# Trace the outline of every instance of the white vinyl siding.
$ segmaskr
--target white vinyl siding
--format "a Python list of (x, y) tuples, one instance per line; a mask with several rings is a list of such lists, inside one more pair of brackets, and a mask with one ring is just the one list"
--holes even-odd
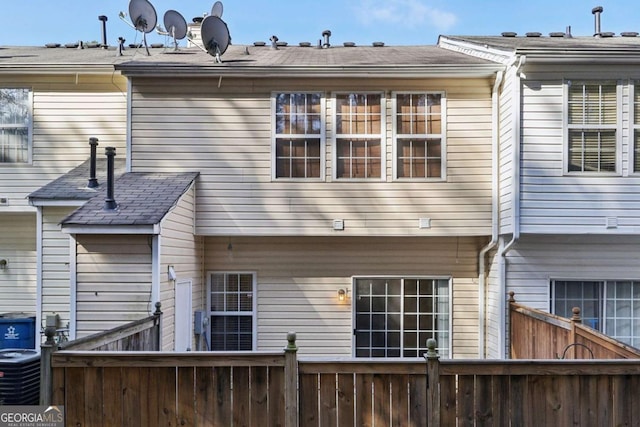
[(205, 308), (204, 285), (202, 281), (202, 238), (194, 236), (195, 186), (192, 186), (180, 199), (172, 211), (168, 213), (161, 223), (160, 251), (161, 257), (159, 272), (160, 272), (160, 301), (162, 305), (163, 319), (163, 334), (162, 343), (165, 350), (174, 349), (174, 336), (185, 331), (176, 331), (174, 327), (175, 311), (175, 283), (168, 278), (168, 267), (172, 266), (176, 274), (176, 281), (190, 280), (192, 284), (192, 310), (201, 310)]
[(10, 164), (0, 163), (0, 197), (7, 197), (9, 201), (8, 206), (0, 206), (0, 210), (34, 210), (28, 204), (27, 195), (76, 166), (89, 157), (89, 137), (99, 138), (99, 147), (113, 146), (124, 151), (126, 142), (126, 81), (120, 75), (98, 76), (77, 75), (32, 77), (24, 76), (1, 76), (0, 86), (28, 85), (32, 89), (33, 107), (31, 164)]
[[(280, 350), (288, 331), (296, 331), (300, 355), (336, 357), (351, 357), (353, 353), (353, 293), (352, 285), (354, 277), (451, 277), (452, 312), (451, 317), (451, 345), (453, 358), (477, 358), (478, 342), (478, 301), (477, 252), (486, 241), (476, 238), (386, 238), (278, 237), (274, 238), (260, 237), (212, 237), (205, 240), (205, 270), (252, 272), (256, 273), (257, 317), (257, 351)], [(348, 298), (341, 302), (338, 297), (338, 289), (348, 290)]]
[(0, 313), (17, 312), (24, 312), (35, 316), (36, 310), (36, 214), (12, 214), (0, 213), (0, 259), (7, 260), (6, 268), (0, 271)]
[(512, 233), (514, 225), (514, 209), (513, 205), (517, 190), (514, 186), (514, 176), (517, 172), (514, 168), (514, 152), (520, 142), (515, 138), (518, 134), (514, 128), (517, 112), (513, 109), (520, 109), (519, 96), (520, 90), (520, 82), (512, 68), (505, 75), (499, 97), (498, 115), (499, 121), (497, 130), (499, 141), (498, 153), (499, 159), (499, 208), (500, 230), (501, 234)]
[[(528, 80), (523, 87), (522, 112), (521, 193), (520, 207), (521, 233), (598, 234), (632, 234), (640, 225), (640, 217), (637, 210), (637, 189), (640, 184), (640, 176), (628, 173), (629, 166), (629, 154), (629, 131), (619, 135), (621, 165), (619, 174), (597, 174), (577, 173), (565, 174), (564, 151), (566, 140), (563, 131), (563, 115), (565, 101), (562, 80)], [(623, 129), (629, 127), (629, 89), (625, 86), (620, 91), (620, 116)]]
[(59, 314), (59, 327), (67, 329), (70, 318), (70, 271), (69, 267), (70, 257), (70, 240), (69, 235), (61, 232), (59, 222), (76, 208), (61, 207), (43, 207), (42, 223), (42, 310), (43, 328), (47, 315)]
[[(218, 89), (218, 79), (174, 79), (172, 85), (162, 85), (152, 79), (132, 78), (132, 169), (140, 172), (157, 170), (200, 171), (197, 199), (197, 235), (282, 235), (331, 236), (337, 233), (347, 236), (398, 236), (489, 235), (491, 230), (491, 95), (488, 80), (387, 80), (384, 85), (395, 91), (447, 91), (447, 182), (402, 182), (393, 180), (391, 102), (385, 103), (385, 180), (357, 180), (335, 181), (332, 161), (326, 161), (325, 182), (306, 180), (274, 180), (272, 170), (272, 96), (274, 87), (287, 92), (322, 92), (324, 97), (357, 88), (363, 92), (380, 92), (380, 80), (326, 79), (308, 80), (264, 79), (248, 80), (225, 78)], [(331, 141), (334, 115), (332, 102), (327, 102), (326, 115), (327, 141)], [(345, 229), (339, 232), (333, 229), (333, 219), (344, 219)], [(326, 143), (325, 159), (334, 159), (332, 143)], [(430, 218), (431, 228), (419, 228), (419, 218)]]
[(580, 236), (562, 235), (552, 236), (533, 235), (523, 237), (507, 255), (507, 292), (514, 291), (516, 302), (546, 311), (550, 310), (550, 301), (549, 284), (551, 279), (560, 280), (612, 280), (634, 280), (640, 278), (640, 267), (637, 261), (637, 248), (640, 243), (640, 238), (633, 236)]
[(153, 310), (154, 303), (151, 299), (152, 266), (151, 262), (152, 256), (151, 240), (149, 236), (129, 235), (77, 235), (77, 278), (77, 338), (95, 333), (105, 331), (127, 323), (147, 317)]

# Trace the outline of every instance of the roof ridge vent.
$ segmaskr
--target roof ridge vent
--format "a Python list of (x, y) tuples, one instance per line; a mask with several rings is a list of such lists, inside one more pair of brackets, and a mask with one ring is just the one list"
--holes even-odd
[(640, 34), (639, 33), (634, 31), (629, 31), (631, 32), (622, 32), (619, 34), (623, 37), (636, 37)]
[(550, 32), (549, 35), (551, 37), (555, 37), (559, 38), (561, 37), (565, 37), (565, 32)]
[(533, 37), (533, 38), (537, 37), (541, 37), (542, 33), (538, 32), (528, 32), (524, 35), (526, 35), (526, 37)]
[(516, 37), (517, 35), (517, 33), (515, 32), (502, 32), (501, 35), (503, 37)]
[(614, 37), (615, 33), (613, 32), (601, 32), (599, 37), (606, 38)]

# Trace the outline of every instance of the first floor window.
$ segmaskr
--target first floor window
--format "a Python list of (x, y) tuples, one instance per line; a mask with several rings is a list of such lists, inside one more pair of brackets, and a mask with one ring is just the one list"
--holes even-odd
[(451, 321), (450, 308), (450, 288), (448, 279), (418, 278), (358, 278), (354, 280), (355, 298), (354, 306), (355, 312), (355, 357), (420, 357), (427, 351), (426, 343), (429, 338), (436, 338), (439, 354), (443, 357), (449, 357)]
[(254, 290), (255, 276), (251, 273), (212, 273), (210, 279), (209, 291), (210, 339), (210, 350), (215, 351), (253, 351), (254, 307)]
[(0, 88), (0, 163), (29, 163), (29, 133), (31, 109), (30, 90), (22, 88)]
[(551, 298), (552, 313), (560, 316), (570, 318), (574, 307), (580, 308), (581, 312), (582, 323), (618, 340), (635, 347), (640, 348), (640, 281), (552, 281)]

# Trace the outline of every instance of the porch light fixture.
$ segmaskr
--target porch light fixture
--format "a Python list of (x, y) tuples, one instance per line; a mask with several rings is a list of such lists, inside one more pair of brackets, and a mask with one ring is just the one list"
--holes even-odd
[(0, 270), (6, 270), (8, 262), (7, 259), (0, 259)]
[(346, 299), (347, 294), (345, 290), (346, 289), (339, 289), (338, 292), (338, 299), (340, 302), (344, 302)]

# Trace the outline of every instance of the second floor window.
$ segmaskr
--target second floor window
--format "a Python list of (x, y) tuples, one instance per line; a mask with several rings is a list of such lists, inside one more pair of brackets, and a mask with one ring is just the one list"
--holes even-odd
[(442, 110), (442, 93), (424, 93), (422, 94), (397, 94), (396, 100), (396, 175), (398, 179), (413, 178), (442, 178), (442, 170), (443, 131)]
[(321, 107), (321, 95), (317, 93), (281, 93), (275, 95), (275, 178), (321, 178), (322, 153), (323, 147), (322, 138), (323, 122), (322, 118), (324, 113)]
[(567, 149), (568, 157), (567, 172), (581, 172), (612, 173), (617, 171), (617, 139), (618, 113), (617, 88), (615, 82), (581, 82), (569, 81), (568, 86), (568, 114), (567, 119), (568, 145)]
[(31, 109), (31, 98), (29, 89), (19, 88), (0, 88), (0, 163), (27, 163), (30, 161), (29, 156), (29, 150), (30, 138), (29, 134)]
[(383, 131), (382, 94), (372, 94), (350, 93), (336, 95), (336, 158), (335, 173), (337, 179), (382, 179), (383, 167), (383, 151), (382, 135)]

